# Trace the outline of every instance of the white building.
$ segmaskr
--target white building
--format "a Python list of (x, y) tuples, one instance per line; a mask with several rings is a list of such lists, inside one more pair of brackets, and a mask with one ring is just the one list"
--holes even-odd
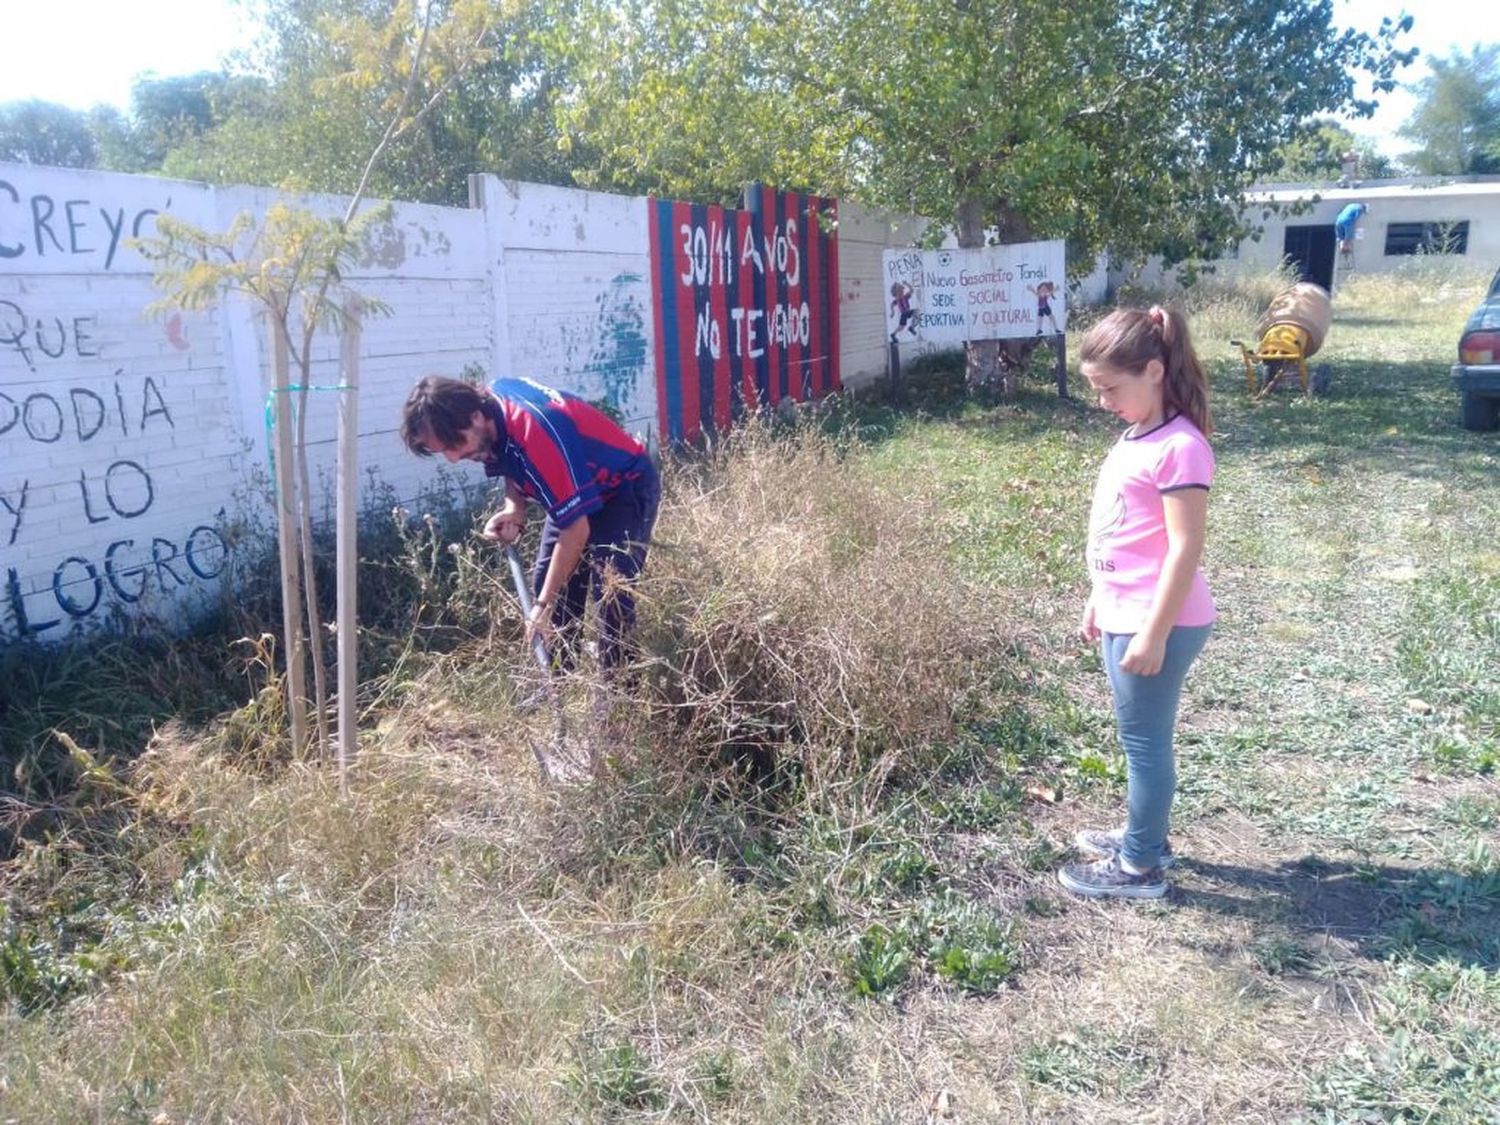
[[(1303, 277), (1333, 289), (1337, 247), (1333, 228), (1337, 215), (1352, 203), (1364, 203), (1367, 209), (1356, 225), (1351, 264), (1356, 272), (1371, 273), (1395, 270), (1418, 253), (1444, 253), (1473, 266), (1475, 272), (1489, 273), (1500, 266), (1500, 176), (1376, 179), (1349, 187), (1309, 184), (1271, 184), (1258, 186), (1247, 195), (1246, 220), (1260, 229), (1259, 237), (1243, 241), (1232, 256), (1211, 264), (1219, 275), (1267, 273), (1289, 258)], [(1150, 286), (1171, 287), (1175, 272), (1154, 258), (1139, 270), (1110, 270), (1111, 283), (1127, 280)]]
[(1352, 248), (1352, 269), (1364, 273), (1394, 269), (1416, 253), (1445, 253), (1466, 258), (1485, 270), (1500, 265), (1500, 176), (1448, 178), (1434, 177), (1367, 181), (1357, 186), (1264, 185), (1247, 198), (1247, 218), (1264, 228), (1259, 241), (1245, 241), (1238, 250), (1240, 267), (1251, 270), (1273, 269), (1283, 258), (1293, 261), (1305, 277), (1331, 288), (1335, 265), (1334, 220), (1350, 204), (1363, 203), (1368, 209), (1358, 222)]

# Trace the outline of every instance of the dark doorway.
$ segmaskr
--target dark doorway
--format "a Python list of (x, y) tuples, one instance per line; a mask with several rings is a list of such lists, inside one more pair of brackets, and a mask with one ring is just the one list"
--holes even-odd
[(1333, 224), (1286, 226), (1283, 255), (1292, 263), (1301, 280), (1314, 282), (1331, 292), (1333, 279), (1335, 240)]

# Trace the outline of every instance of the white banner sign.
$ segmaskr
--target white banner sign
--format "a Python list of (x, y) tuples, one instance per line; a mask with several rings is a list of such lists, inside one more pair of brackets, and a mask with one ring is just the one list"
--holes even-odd
[(999, 339), (1058, 334), (1065, 331), (1065, 243), (1058, 240), (968, 249), (922, 250), (887, 250), (882, 254), (886, 287), (886, 329), (893, 342), (921, 341), (953, 345), (970, 340)]

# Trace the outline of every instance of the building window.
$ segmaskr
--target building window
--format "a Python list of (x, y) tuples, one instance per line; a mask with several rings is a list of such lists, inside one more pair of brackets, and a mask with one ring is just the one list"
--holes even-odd
[(1468, 221), (1445, 222), (1389, 223), (1386, 230), (1385, 256), (1424, 254), (1466, 254), (1469, 228)]

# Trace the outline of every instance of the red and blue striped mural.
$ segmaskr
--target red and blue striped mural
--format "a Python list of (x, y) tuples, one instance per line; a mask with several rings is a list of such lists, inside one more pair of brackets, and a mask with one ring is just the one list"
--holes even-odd
[(785, 397), (806, 402), (839, 388), (837, 201), (755, 185), (747, 189), (745, 210), (654, 199), (648, 201), (656, 335), (656, 370), (661, 433), (668, 442), (686, 441), (729, 428), (749, 410), (777, 405)]

